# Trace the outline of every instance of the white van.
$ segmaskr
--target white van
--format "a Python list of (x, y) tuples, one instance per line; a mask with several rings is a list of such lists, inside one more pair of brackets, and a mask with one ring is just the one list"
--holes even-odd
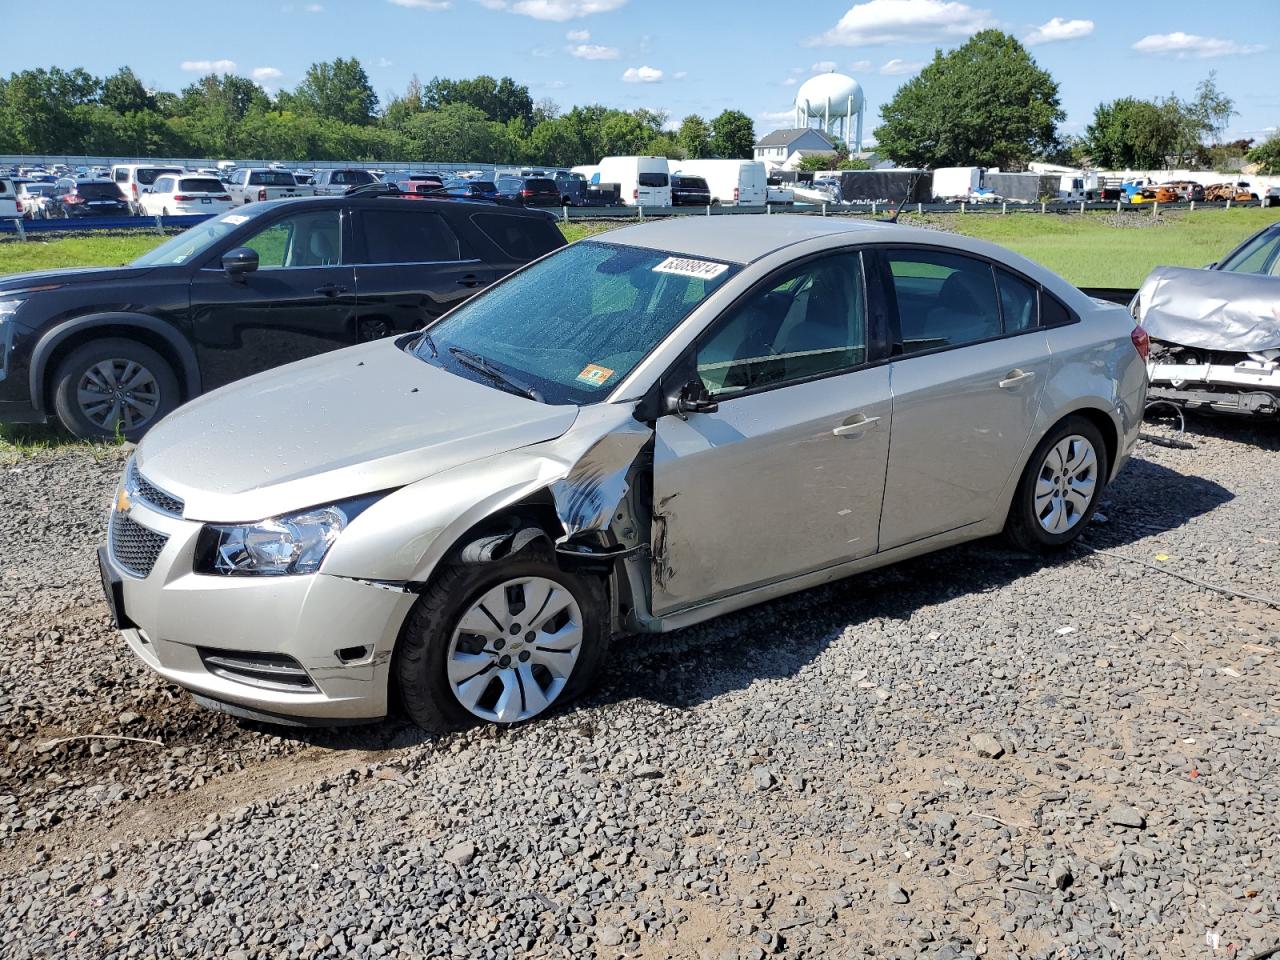
[(599, 183), (616, 183), (620, 186), (620, 201), (626, 206), (656, 207), (672, 207), (669, 166), (666, 157), (619, 156), (603, 158), (598, 166)]
[(129, 203), (131, 211), (135, 214), (142, 215), (141, 198), (144, 191), (150, 188), (158, 176), (165, 174), (181, 174), (185, 172), (182, 167), (147, 164), (124, 164), (112, 166), (110, 176)]
[(11, 179), (0, 177), (0, 219), (16, 219), (22, 216), (22, 212), (19, 207), (15, 186)]
[(935, 201), (968, 201), (985, 189), (985, 178), (986, 168), (974, 166), (966, 167), (945, 167), (935, 169), (932, 174), (932, 196)]
[(1059, 199), (1076, 202), (1081, 201), (1091, 201), (1100, 195), (1097, 171), (1061, 175), (1059, 191)]
[(702, 177), (706, 180), (711, 194), (713, 205), (764, 206), (768, 200), (767, 170), (763, 161), (751, 160), (701, 159), (680, 161), (678, 172)]

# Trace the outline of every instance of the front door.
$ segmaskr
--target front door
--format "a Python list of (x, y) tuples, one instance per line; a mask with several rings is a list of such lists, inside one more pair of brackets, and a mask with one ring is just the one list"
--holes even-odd
[(205, 390), (251, 374), (357, 342), (355, 318), (356, 290), (354, 270), (344, 252), (344, 230), (340, 211), (336, 207), (318, 210), (293, 212), (271, 222), (240, 244), (254, 249), (259, 255), (259, 270), (235, 279), (227, 277), (216, 260), (194, 274), (191, 291), (192, 326)]
[(889, 458), (879, 548), (885, 550), (989, 518), (1029, 439), (1050, 368), (1050, 354), (1045, 333), (1038, 323), (1038, 291), (1035, 285), (985, 261), (934, 248), (887, 248), (883, 254), (897, 306), (900, 357), (891, 364), (893, 443)]
[(661, 614), (874, 553), (889, 445), (889, 366), (868, 366), (867, 303), (860, 253), (843, 251), (793, 265), (776, 274), (708, 328), (696, 347), (696, 373), (720, 407), (714, 412), (659, 418), (654, 458), (654, 613)]

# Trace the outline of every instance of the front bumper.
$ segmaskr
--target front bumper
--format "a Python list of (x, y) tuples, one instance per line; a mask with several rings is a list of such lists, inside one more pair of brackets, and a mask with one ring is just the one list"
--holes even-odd
[[(192, 573), (194, 549), (202, 524), (163, 514), (135, 501), (128, 519), (167, 538), (149, 574), (139, 578), (120, 563), (110, 541), (103, 561), (120, 580), (124, 639), (134, 653), (159, 675), (203, 697), (266, 716), (293, 717), (312, 722), (376, 720), (387, 714), (390, 662), (400, 627), (415, 598), (412, 594), (356, 580), (325, 575), (265, 577), (227, 577)], [(211, 651), (286, 656), (304, 669), (310, 682), (302, 689), (268, 689), (211, 671), (201, 653)], [(351, 657), (352, 648), (366, 648), (358, 657)]]

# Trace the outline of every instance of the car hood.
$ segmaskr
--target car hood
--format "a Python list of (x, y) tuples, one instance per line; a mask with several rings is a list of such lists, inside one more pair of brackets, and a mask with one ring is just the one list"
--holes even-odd
[(84, 268), (73, 268), (12, 274), (0, 279), (0, 295), (7, 294), (38, 287), (96, 282), (107, 282), (138, 279), (157, 268), (149, 266), (143, 267), (122, 266), (118, 267)]
[(1226, 271), (1157, 266), (1145, 280), (1137, 295), (1137, 320), (1152, 338), (1189, 347), (1247, 353), (1280, 348), (1280, 277)]
[(383, 340), (326, 354), (263, 373), (212, 392), (178, 409), (148, 432), (136, 453), (137, 468), (147, 481), (184, 500), (184, 516), (196, 520), (247, 521), (407, 484), (458, 465), (559, 437), (575, 422), (578, 407), (541, 404), (452, 374), (402, 351), (393, 340)]

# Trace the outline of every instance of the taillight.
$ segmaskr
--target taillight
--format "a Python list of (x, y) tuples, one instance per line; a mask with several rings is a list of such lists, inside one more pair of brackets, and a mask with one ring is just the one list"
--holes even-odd
[(258, 201), (267, 201), (267, 191), (264, 187), (258, 191)]
[(519, 194), (523, 197), (530, 197), (535, 195), (534, 191), (530, 189), (522, 189)]
[(638, 200), (639, 193), (638, 188), (634, 189), (633, 190), (633, 200)]
[(733, 193), (733, 198), (735, 203), (739, 201), (740, 197), (740, 188), (735, 187)]
[(134, 198), (137, 198), (139, 194), (138, 191), (138, 187), (136, 183), (132, 183), (131, 188), (132, 194)]
[(215, 197), (214, 199), (221, 201), (231, 201), (232, 197), (228, 194), (223, 194)]
[(1135, 348), (1144, 362), (1148, 359), (1150, 351), (1150, 339), (1148, 334), (1142, 326), (1135, 326), (1131, 333), (1131, 340)]
[(173, 196), (173, 200), (176, 202), (189, 202), (197, 198), (191, 196), (178, 194)]
[(63, 199), (63, 203), (74, 204), (85, 203), (84, 198), (76, 194), (66, 194)]

